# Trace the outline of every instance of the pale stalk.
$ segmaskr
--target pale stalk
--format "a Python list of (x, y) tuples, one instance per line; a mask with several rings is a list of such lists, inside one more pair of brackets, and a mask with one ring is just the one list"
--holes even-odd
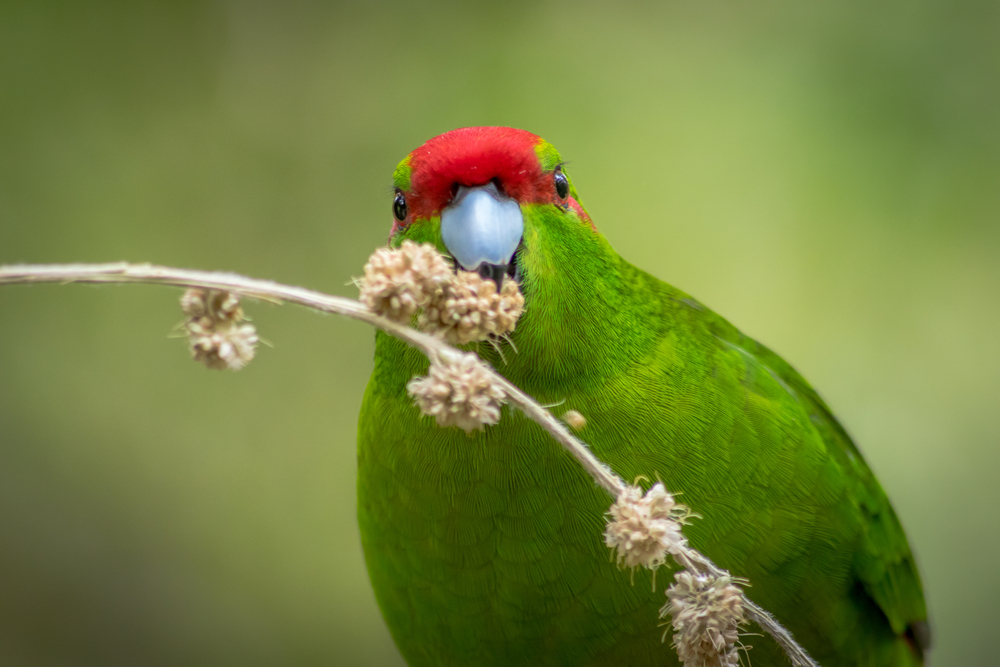
[[(437, 356), (445, 360), (458, 358), (464, 353), (435, 337), (375, 314), (358, 301), (265, 280), (254, 279), (231, 273), (190, 270), (144, 264), (118, 263), (103, 264), (27, 265), (0, 265), (0, 284), (57, 283), (132, 283), (155, 284), (179, 287), (225, 290), (244, 296), (273, 302), (292, 303), (323, 312), (334, 313), (365, 322), (400, 339), (429, 357)], [(533, 399), (492, 369), (488, 369), (494, 380), (504, 391), (507, 401), (543, 428), (572, 455), (591, 477), (616, 500), (628, 486), (558, 419)], [(820, 667), (772, 615), (743, 595), (748, 616), (775, 639), (796, 667)], [(688, 548), (674, 557), (681, 566), (695, 573), (707, 572), (718, 576), (726, 573), (696, 550)]]

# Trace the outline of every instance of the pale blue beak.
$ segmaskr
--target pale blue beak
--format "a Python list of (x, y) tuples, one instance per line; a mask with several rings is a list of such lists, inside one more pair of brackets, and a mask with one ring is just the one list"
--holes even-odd
[(523, 236), (523, 218), (518, 202), (500, 193), (496, 185), (492, 182), (486, 185), (473, 187), (460, 186), (453, 200), (441, 213), (441, 231), (443, 242), (462, 268), (479, 273), (494, 280), (499, 288), (504, 274)]

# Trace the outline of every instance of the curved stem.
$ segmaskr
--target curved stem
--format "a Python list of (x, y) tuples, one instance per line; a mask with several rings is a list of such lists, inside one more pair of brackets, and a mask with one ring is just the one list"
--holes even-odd
[[(136, 283), (224, 290), (252, 298), (281, 303), (292, 303), (319, 311), (338, 314), (370, 324), (402, 340), (428, 356), (437, 355), (448, 360), (467, 354), (430, 335), (375, 314), (358, 301), (265, 280), (254, 279), (231, 273), (190, 270), (144, 264), (117, 263), (103, 264), (27, 265), (0, 266), (0, 284), (57, 283)], [(616, 499), (628, 486), (558, 419), (536, 401), (490, 368), (494, 380), (503, 390), (507, 401), (543, 428), (572, 455), (595, 481)], [(796, 667), (820, 667), (772, 615), (743, 595), (748, 616), (775, 639)], [(694, 549), (687, 549), (675, 557), (685, 569), (721, 576), (726, 572)]]

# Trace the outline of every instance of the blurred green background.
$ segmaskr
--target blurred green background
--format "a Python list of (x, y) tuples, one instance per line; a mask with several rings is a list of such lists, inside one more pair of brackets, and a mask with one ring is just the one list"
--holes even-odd
[[(429, 137), (462, 125), (501, 124), (530, 129), (560, 147), (592, 218), (626, 258), (688, 291), (785, 356), (819, 388), (856, 438), (896, 506), (921, 565), (936, 634), (934, 665), (993, 663), (1000, 591), (1000, 343), (1000, 3), (989, 1), (670, 3), (619, 2), (397, 3), (50, 3), (5, 1), (0, 4), (0, 262), (141, 261), (238, 272), (347, 295), (370, 250), (385, 241), (390, 225), (390, 173), (398, 160)], [(175, 290), (152, 287), (0, 287), (0, 665), (400, 665), (366, 579), (355, 520), (355, 419), (371, 364), (373, 332), (358, 323), (264, 303), (248, 308), (262, 335), (276, 344), (241, 373), (210, 372), (190, 361), (183, 342), (166, 337), (180, 317)]]

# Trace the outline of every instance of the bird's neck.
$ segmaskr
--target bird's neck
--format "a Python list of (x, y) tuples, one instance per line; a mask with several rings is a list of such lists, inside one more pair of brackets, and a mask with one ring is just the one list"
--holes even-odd
[(526, 220), (525, 245), (519, 256), (525, 300), (525, 310), (511, 338), (517, 351), (503, 343), (503, 357), (483, 342), (478, 349), (500, 372), (527, 391), (543, 395), (606, 380), (643, 355), (657, 339), (663, 299), (656, 293), (671, 288), (621, 259), (602, 236), (574, 218), (565, 217), (540, 221)]

